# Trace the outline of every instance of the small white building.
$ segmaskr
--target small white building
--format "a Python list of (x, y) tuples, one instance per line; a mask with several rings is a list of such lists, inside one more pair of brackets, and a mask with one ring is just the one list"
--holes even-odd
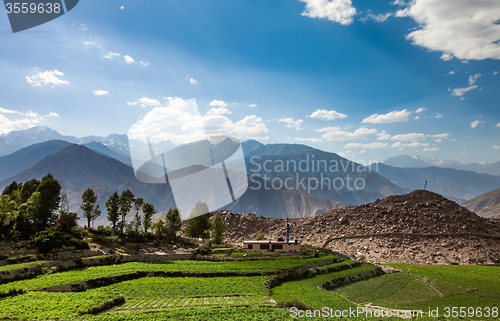
[(278, 252), (296, 252), (300, 251), (300, 241), (296, 240), (288, 242), (284, 241), (256, 240), (250, 241), (243, 241), (243, 249), (265, 252), (265, 251)]

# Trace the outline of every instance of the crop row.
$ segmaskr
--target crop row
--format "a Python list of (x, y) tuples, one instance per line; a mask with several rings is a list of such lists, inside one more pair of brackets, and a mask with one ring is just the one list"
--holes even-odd
[(22, 280), (0, 285), (0, 290), (7, 290), (12, 287), (31, 289), (38, 289), (80, 282), (93, 279), (118, 276), (131, 273), (140, 272), (161, 272), (169, 274), (192, 275), (239, 274), (253, 273), (258, 274), (272, 273), (276, 271), (291, 269), (330, 259), (339, 259), (334, 255), (324, 257), (299, 260), (290, 259), (288, 260), (242, 261), (217, 262), (199, 261), (170, 261), (150, 263), (140, 262), (133, 262), (104, 266), (99, 266), (83, 268), (47, 275), (43, 275), (33, 279), (27, 280)]
[(140, 299), (155, 300), (167, 298), (175, 299), (180, 298), (205, 297), (215, 296), (219, 297), (223, 296), (246, 295), (265, 295), (268, 293), (264, 282), (270, 277), (262, 276), (256, 277), (224, 277), (202, 278), (191, 277), (181, 278), (172, 278), (150, 277), (143, 278), (122, 282), (105, 287), (107, 291), (115, 292), (123, 294), (127, 300), (132, 299)]
[(91, 290), (86, 292), (74, 293), (59, 293), (37, 292), (29, 292), (25, 294), (6, 298), (0, 300), (0, 319), (34, 319), (38, 320), (43, 319), (68, 319), (76, 315), (81, 311), (89, 309), (94, 306), (97, 306), (106, 301), (111, 300), (116, 296), (116, 293), (105, 292), (101, 290), (97, 291)]
[(250, 296), (234, 296), (212, 297), (198, 297), (176, 298), (167, 298), (155, 300), (128, 300), (127, 303), (116, 309), (116, 311), (128, 311), (132, 310), (141, 311), (171, 309), (183, 307), (191, 307), (206, 306), (204, 307), (215, 306), (234, 306), (257, 305), (263, 306), (264, 305), (274, 305), (275, 301), (268, 297), (264, 296), (248, 295)]

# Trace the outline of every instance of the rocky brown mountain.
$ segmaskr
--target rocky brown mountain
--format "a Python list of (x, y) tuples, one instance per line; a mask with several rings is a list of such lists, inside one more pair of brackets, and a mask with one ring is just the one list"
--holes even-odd
[(327, 248), (373, 262), (434, 263), (500, 263), (500, 225), (488, 219), (483, 218), (438, 194), (423, 190), (417, 190), (405, 195), (390, 196), (385, 199), (368, 204), (333, 210), (315, 217), (303, 218), (274, 219), (250, 214), (236, 214), (226, 211), (222, 211), (214, 213), (222, 216), (228, 228), (226, 234), (229, 241), (237, 243), (247, 239), (253, 239), (262, 232), (267, 239), (286, 238), (286, 223), (290, 224), (290, 239), (299, 239), (304, 243)]

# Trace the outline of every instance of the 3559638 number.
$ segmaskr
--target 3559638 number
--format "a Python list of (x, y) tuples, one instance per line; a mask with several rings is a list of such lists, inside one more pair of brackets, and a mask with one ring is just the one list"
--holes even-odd
[(39, 13), (41, 14), (46, 13), (48, 14), (53, 13), (61, 13), (61, 4), (59, 3), (51, 4), (53, 3), (37, 3), (39, 4), (33, 3), (6, 3), (6, 11), (8, 14), (12, 13), (16, 14)]
[(464, 317), (475, 318), (491, 318), (489, 317), (497, 318), (499, 315), (499, 311), (498, 307), (482, 307), (484, 308), (479, 307), (475, 308), (471, 307), (465, 308), (467, 307), (444, 307), (444, 317), (451, 317), (455, 318), (459, 317), (464, 318)]

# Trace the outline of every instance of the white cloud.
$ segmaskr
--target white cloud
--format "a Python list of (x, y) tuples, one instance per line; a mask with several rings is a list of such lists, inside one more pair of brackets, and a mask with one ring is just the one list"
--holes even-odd
[(315, 131), (322, 132), (326, 132), (322, 136), (323, 139), (330, 141), (342, 141), (356, 139), (366, 138), (372, 135), (378, 134), (376, 129), (369, 129), (364, 127), (357, 129), (353, 132), (347, 132), (340, 129), (340, 127), (328, 127), (326, 128), (319, 129)]
[(386, 20), (394, 14), (390, 13), (382, 14), (377, 14), (377, 15), (370, 12), (368, 12), (366, 18), (359, 19), (364, 22), (369, 19), (379, 23), (386, 21)]
[(472, 75), (469, 77), (468, 82), (469, 82), (469, 86), (470, 86), (474, 85), (479, 77), (481, 77), (481, 75), (479, 72), (478, 74)]
[(226, 117), (221, 115), (208, 115), (203, 118), (203, 124), (207, 134), (216, 135), (231, 135), (239, 138), (260, 139), (265, 140), (269, 139), (268, 133), (269, 131), (261, 118), (254, 115), (247, 116), (241, 120), (235, 123), (230, 120)]
[(151, 63), (149, 62), (139, 61), (139, 63), (143, 66), (147, 66)]
[(431, 147), (433, 148), (424, 148), (423, 151), (436, 151), (440, 148), (436, 147)]
[(95, 90), (94, 89), (93, 94), (97, 96), (102, 96), (108, 94), (108, 91), (102, 90)]
[(52, 118), (52, 117), (56, 118), (60, 118), (60, 116), (55, 112), (51, 112), (43, 117), (48, 118)]
[(108, 54), (103, 56), (102, 58), (113, 60), (113, 57), (117, 57), (120, 56), (120, 53), (115, 53), (111, 52)]
[[(47, 115), (43, 117), (37, 113), (30, 111), (26, 113), (21, 112), (17, 111), (0, 108), (0, 135), (5, 134), (11, 131), (16, 130), (21, 130), (33, 127), (39, 125), (42, 120), (46, 117), (46, 118), (55, 117), (59, 117), (56, 113), (52, 112)], [(6, 116), (3, 114), (9, 114), (9, 118)]]
[(210, 108), (212, 109), (208, 110), (207, 115), (217, 115), (228, 114), (232, 114), (232, 112), (227, 109), (223, 107), (219, 107), (217, 108)]
[(229, 105), (226, 103), (222, 100), (214, 100), (208, 105), (215, 107), (226, 107)]
[(347, 115), (341, 113), (335, 112), (337, 111), (331, 110), (329, 111), (324, 109), (322, 110), (318, 109), (318, 110), (314, 112), (310, 115), (307, 117), (314, 118), (325, 120), (329, 120), (342, 119), (347, 118)]
[(405, 134), (395, 135), (391, 137), (391, 140), (397, 141), (410, 142), (416, 142), (425, 139), (426, 135), (425, 135), (421, 133), (408, 133), (410, 134)]
[(384, 130), (382, 132), (378, 133), (377, 134), (378, 137), (377, 140), (388, 140), (392, 137)]
[(445, 53), (439, 58), (444, 61), (449, 61), (453, 59), (453, 55), (448, 53)]
[(392, 143), (391, 148), (399, 148), (401, 149), (407, 147), (412, 147), (417, 148), (423, 146), (427, 146), (430, 144), (426, 143), (421, 143), (417, 142), (407, 143), (397, 142), (393, 144)]
[(124, 58), (125, 62), (128, 64), (136, 63), (135, 62), (135, 60), (131, 57), (129, 55), (125, 55)]
[(446, 139), (450, 136), (449, 135), (448, 133), (445, 133), (443, 134), (427, 135), (427, 137), (435, 138), (440, 139)]
[(305, 11), (301, 14), (304, 16), (307, 16), (311, 18), (315, 18), (326, 19), (333, 22), (337, 22), (343, 25), (347, 25), (353, 22), (353, 16), (356, 16), (357, 11), (352, 5), (351, 0), (298, 0), (305, 3), (306, 3)]
[(91, 42), (87, 41), (88, 42), (84, 42), (84, 45), (90, 45), (94, 46), (97, 45), (95, 41)]
[(500, 73), (499, 72), (499, 71), (495, 71), (491, 74), (494, 76), (495, 76)]
[(470, 124), (471, 128), (475, 128), (480, 124), (485, 122), (486, 121), (482, 121), (476, 120), (474, 121)]
[(446, 74), (445, 73), (445, 77), (447, 75), (451, 75), (455, 74), (455, 71), (451, 71)]
[(495, 126), (495, 127), (500, 128), (500, 123), (497, 123)]
[(405, 109), (401, 111), (393, 111), (383, 115), (375, 114), (372, 115), (364, 119), (363, 119), (362, 123), (370, 123), (374, 124), (385, 123), (406, 122), (408, 121), (408, 117), (411, 113)]
[(191, 84), (195, 85), (199, 82), (193, 78), (189, 78), (190, 85)]
[(138, 122), (132, 126), (129, 132), (129, 138), (145, 140), (145, 131), (149, 134), (151, 142), (156, 143), (162, 141), (169, 140), (175, 144), (184, 144), (199, 140), (204, 139), (209, 135), (220, 136), (233, 136), (241, 139), (248, 138), (265, 140), (269, 138), (267, 127), (261, 118), (254, 115), (248, 116), (235, 123), (223, 115), (200, 115), (196, 103), (195, 99), (185, 100), (181, 98), (165, 97), (169, 102), (161, 106), (155, 107), (142, 116)]
[(363, 144), (361, 143), (349, 143), (344, 146), (345, 149), (374, 149), (387, 148), (388, 146), (388, 144), (386, 143), (374, 142), (372, 143)]
[(296, 130), (301, 130), (306, 129), (305, 127), (301, 127), (301, 123), (303, 123), (303, 120), (301, 119), (295, 120), (292, 118), (288, 118), (282, 117), (281, 119), (277, 119), (278, 122), (282, 122), (288, 124), (285, 126), (289, 128), (293, 128)]
[(257, 107), (257, 105), (255, 104), (250, 104), (249, 107)]
[(426, 108), (421, 107), (419, 108), (414, 112), (416, 113), (420, 113), (426, 110)]
[(149, 106), (150, 107), (158, 107), (162, 105), (161, 102), (155, 99), (147, 98), (148, 97), (143, 97), (134, 102), (127, 102), (128, 105), (139, 105), (144, 108)]
[(497, 22), (500, 16), (500, 2), (495, 0), (476, 0), (472, 1), (464, 0), (414, 0), (409, 3), (407, 8), (399, 11), (396, 16), (403, 17), (408, 16), (414, 19), (420, 26), (408, 34), (407, 39), (411, 40), (414, 44), (435, 51), (439, 51), (444, 53), (441, 59), (448, 60), (454, 57), (464, 60), (500, 59), (500, 46), (498, 42), (500, 30), (500, 26)]
[(318, 138), (293, 138), (297, 141), (303, 142), (307, 142), (314, 143), (321, 142), (322, 140)]
[(397, 5), (402, 6), (406, 5), (406, 2), (403, 0), (395, 0), (389, 4), (393, 5)]
[(17, 114), (20, 112), (16, 111), (7, 109), (5, 109), (1, 107), (0, 108), (0, 114)]
[(439, 113), (434, 117), (437, 118), (442, 118), (443, 116), (443, 115)]
[(59, 77), (64, 76), (64, 74), (56, 69), (52, 71), (39, 72), (38, 74), (31, 76), (27, 76), (25, 77), (28, 83), (32, 85), (32, 86), (51, 85), (55, 86), (58, 85), (69, 85), (70, 83), (69, 81), (60, 79)]
[(500, 149), (500, 145), (493, 145), (493, 147), (492, 145), (493, 149), (498, 150)]
[(477, 85), (473, 85), (465, 88), (455, 88), (452, 93), (453, 96), (461, 97), (467, 92), (474, 89), (478, 88), (478, 86)]

